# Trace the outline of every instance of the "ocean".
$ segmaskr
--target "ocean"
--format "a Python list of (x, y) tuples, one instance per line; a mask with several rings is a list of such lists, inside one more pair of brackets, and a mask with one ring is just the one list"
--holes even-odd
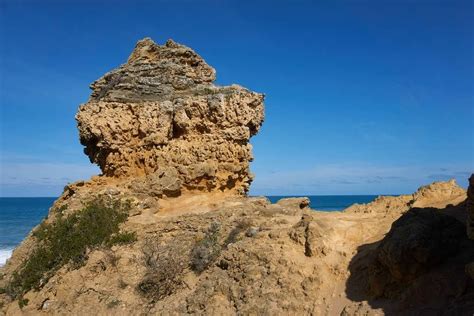
[[(310, 198), (310, 208), (321, 211), (339, 211), (344, 209), (356, 203), (360, 204), (365, 203), (371, 202), (376, 199), (378, 195), (320, 195), (316, 196), (304, 196)], [(277, 202), (280, 198), (295, 197), (299, 196), (267, 196), (268, 199), (273, 203)]]
[(48, 210), (56, 199), (53, 197), (47, 197), (43, 198), (0, 198), (0, 265), (4, 264), (7, 258), (9, 258), (14, 247), (15, 247), (20, 243), (33, 227), (40, 223), (40, 221), (47, 215)]
[[(47, 215), (48, 210), (56, 199), (52, 197), (44, 197), (40, 198), (0, 198), (0, 267), (11, 255), (12, 250), (21, 242), (33, 227), (40, 223), (43, 218)], [(329, 196), (309, 196), (311, 203), (311, 208), (323, 211), (336, 211), (344, 209), (355, 203), (367, 203), (372, 201), (378, 196), (372, 195), (333, 195)], [(268, 196), (269, 200), (273, 203), (280, 199), (291, 196)]]

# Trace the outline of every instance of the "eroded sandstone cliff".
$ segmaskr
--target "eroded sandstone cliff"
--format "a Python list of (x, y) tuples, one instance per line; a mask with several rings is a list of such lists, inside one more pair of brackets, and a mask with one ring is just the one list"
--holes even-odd
[(249, 168), (252, 155), (249, 139), (258, 132), (264, 117), (263, 96), (236, 85), (221, 87), (213, 84), (216, 74), (215, 70), (191, 49), (170, 40), (161, 46), (147, 38), (138, 42), (127, 63), (108, 73), (91, 85), (93, 91), (89, 101), (80, 107), (76, 117), (81, 141), (90, 160), (99, 165), (104, 175), (119, 178), (133, 178), (132, 190), (158, 195), (178, 196), (182, 190), (231, 191), (241, 194), (247, 193), (252, 177)]

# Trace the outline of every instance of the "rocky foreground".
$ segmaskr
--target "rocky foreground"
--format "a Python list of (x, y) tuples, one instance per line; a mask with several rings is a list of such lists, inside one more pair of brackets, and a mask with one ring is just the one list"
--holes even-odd
[[(452, 182), (440, 182), (422, 188), (412, 195), (396, 197), (382, 197), (366, 205), (356, 205), (343, 212), (320, 212), (309, 209), (307, 200), (303, 198), (285, 199), (273, 205), (264, 198), (248, 198), (221, 196), (184, 195), (165, 202), (162, 208), (147, 207), (135, 199), (128, 218), (121, 226), (121, 231), (136, 232), (136, 241), (110, 247), (102, 246), (86, 250), (84, 263), (78, 267), (71, 263), (62, 266), (36, 290), (30, 290), (22, 296), (29, 303), (21, 309), (18, 303), (3, 293), (3, 312), (8, 315), (41, 313), (90, 315), (95, 314), (214, 314), (256, 314), (369, 315), (406, 313), (470, 315), (474, 309), (474, 282), (466, 272), (466, 265), (474, 259), (474, 242), (467, 239), (465, 225), (466, 213), (465, 206), (466, 192)], [(68, 207), (81, 204), (85, 197), (131, 199), (130, 193), (104, 187), (100, 192), (90, 187), (67, 198)], [(2, 272), (4, 284), (34, 249), (35, 237), (31, 236), (17, 250)], [(74, 211), (63, 208), (60, 199), (50, 213)]]
[(77, 116), (80, 138), (90, 159), (101, 167), (103, 175), (69, 185), (53, 206), (44, 222), (31, 232), (0, 271), (0, 305), (2, 314), (133, 315), (153, 314), (268, 315), (439, 315), (472, 315), (474, 311), (474, 245), (472, 228), (474, 176), (468, 193), (453, 181), (435, 183), (422, 187), (414, 194), (395, 197), (380, 197), (372, 203), (352, 206), (342, 212), (320, 212), (310, 209), (307, 198), (284, 199), (275, 204), (262, 197), (245, 197), (252, 178), (248, 168), (252, 157), (248, 139), (257, 132), (263, 120), (263, 96), (238, 86), (222, 87), (213, 85), (216, 71), (191, 49), (171, 41), (161, 46), (147, 39), (138, 43), (127, 63), (92, 84), (93, 92), (89, 101), (80, 107)]

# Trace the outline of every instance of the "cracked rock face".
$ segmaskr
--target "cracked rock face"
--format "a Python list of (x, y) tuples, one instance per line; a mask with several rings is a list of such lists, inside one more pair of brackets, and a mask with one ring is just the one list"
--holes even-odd
[(80, 106), (76, 118), (82, 143), (91, 161), (98, 164), (105, 176), (120, 178), (135, 178), (130, 188), (156, 194), (175, 195), (184, 190), (221, 191), (231, 191), (241, 195), (246, 193), (252, 180), (249, 167), (252, 156), (249, 139), (258, 132), (264, 117), (263, 95), (235, 85), (222, 87), (214, 85), (215, 70), (191, 49), (170, 40), (163, 46), (158, 45), (149, 38), (138, 42), (127, 63), (110, 72), (91, 84), (92, 93), (88, 102)]

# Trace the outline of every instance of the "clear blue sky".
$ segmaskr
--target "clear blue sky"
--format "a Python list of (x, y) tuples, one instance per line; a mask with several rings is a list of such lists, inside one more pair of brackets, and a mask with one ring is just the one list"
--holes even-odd
[(89, 98), (89, 83), (126, 61), (137, 40), (150, 36), (160, 44), (170, 38), (193, 48), (217, 70), (218, 84), (237, 83), (266, 95), (266, 119), (262, 130), (253, 140), (255, 161), (251, 165), (256, 176), (251, 194), (394, 194), (411, 192), (420, 185), (453, 177), (464, 187), (470, 172), (474, 171), (474, 62), (473, 58), (474, 12), (472, 1), (151, 1), (40, 1), (0, 0), (0, 49), (1, 163), (0, 196), (58, 196), (65, 184), (98, 173), (98, 168), (90, 164), (79, 143), (74, 117), (77, 107)]

